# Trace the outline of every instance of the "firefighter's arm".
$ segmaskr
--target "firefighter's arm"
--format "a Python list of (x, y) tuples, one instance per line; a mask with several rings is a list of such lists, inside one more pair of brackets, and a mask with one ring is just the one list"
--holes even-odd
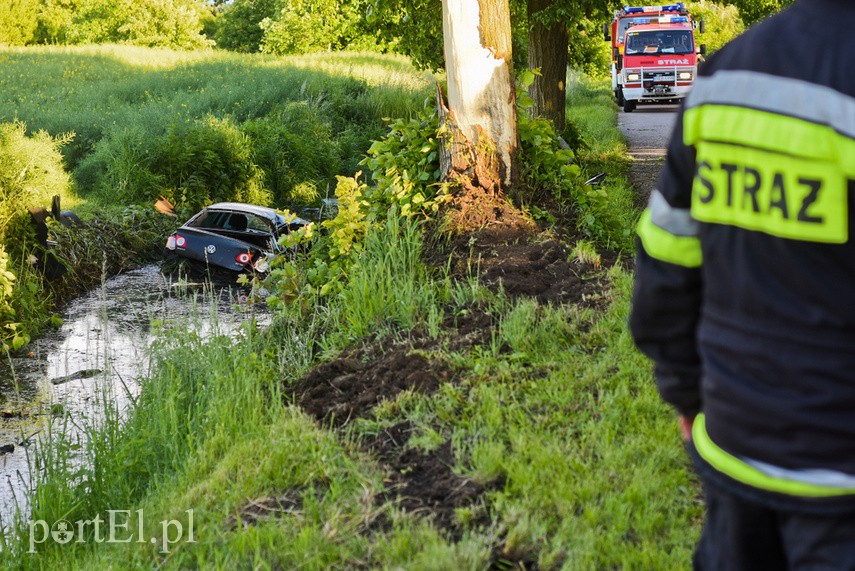
[(660, 393), (665, 401), (671, 404), (684, 416), (692, 417), (701, 409), (700, 386), (700, 362), (695, 341), (701, 297), (701, 281), (699, 268), (689, 268), (655, 259), (640, 242), (638, 250), (630, 326), (636, 344), (654, 363), (654, 373)]

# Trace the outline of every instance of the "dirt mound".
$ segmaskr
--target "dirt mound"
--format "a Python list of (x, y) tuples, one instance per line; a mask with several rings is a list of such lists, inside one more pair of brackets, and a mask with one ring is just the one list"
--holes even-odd
[(473, 268), (477, 272), (483, 283), (495, 291), (502, 289), (512, 297), (528, 296), (543, 304), (589, 303), (599, 298), (608, 284), (604, 277), (606, 270), (617, 262), (617, 256), (612, 252), (604, 251), (589, 260), (577, 260), (563, 241), (555, 237), (530, 232), (519, 228), (490, 228), (472, 234), (457, 236), (449, 244), (439, 246), (429, 254), (429, 261), (439, 264), (441, 260), (452, 259), (452, 273), (459, 278), (465, 277)]
[(526, 296), (533, 297), (541, 303), (564, 303), (580, 301), (586, 293), (590, 294), (597, 290), (598, 286), (595, 282), (583, 280), (584, 272), (596, 270), (569, 261), (569, 253), (565, 246), (556, 240), (550, 240), (540, 243), (525, 242), (514, 244), (500, 250), (487, 251), (487, 256), (481, 259), (481, 275), (488, 285), (494, 287), (503, 287), (506, 292), (513, 297)]
[(341, 427), (353, 418), (366, 416), (374, 406), (387, 399), (392, 400), (401, 392), (412, 389), (429, 394), (451, 378), (453, 372), (444, 361), (429, 358), (414, 349), (410, 343), (392, 343), (388, 341), (382, 341), (375, 344), (350, 348), (333, 360), (319, 365), (288, 389), (296, 404), (320, 421)]
[(378, 502), (395, 501), (404, 510), (430, 516), (437, 527), (447, 532), (453, 537), (459, 537), (460, 531), (455, 515), (455, 509), (474, 505), (487, 489), (470, 479), (454, 473), (452, 467), (455, 463), (451, 442), (447, 441), (436, 449), (427, 452), (406, 447), (412, 427), (408, 421), (387, 429), (365, 443), (366, 448), (377, 455), (387, 474), (387, 487), (378, 497)]
[(470, 188), (469, 192), (456, 194), (446, 209), (444, 225), (446, 229), (461, 235), (466, 235), (487, 229), (491, 231), (521, 233), (530, 234), (537, 231), (537, 225), (521, 211), (515, 207), (505, 198), (479, 188)]

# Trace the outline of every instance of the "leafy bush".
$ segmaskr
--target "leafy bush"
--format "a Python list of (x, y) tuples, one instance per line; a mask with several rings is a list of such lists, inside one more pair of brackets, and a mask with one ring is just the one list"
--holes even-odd
[(56, 195), (70, 199), (71, 179), (64, 169), (60, 148), (70, 140), (72, 135), (52, 137), (45, 131), (39, 131), (30, 137), (26, 136), (26, 125), (21, 122), (0, 124), (0, 240), (6, 240), (5, 232), (10, 222), (16, 215), (24, 214), (27, 207), (50, 205), (52, 196)]
[[(174, 125), (163, 140), (156, 145), (152, 171), (163, 175), (167, 188), (164, 194), (174, 203), (195, 211), (209, 202), (233, 200), (263, 205), (270, 204), (271, 197), (263, 187), (263, 173), (252, 161), (252, 149), (249, 138), (229, 120), (208, 117), (205, 121)], [(153, 201), (157, 197), (149, 197)]]
[(703, 1), (699, 2), (688, 2), (687, 7), (696, 22), (704, 21), (705, 32), (701, 35), (697, 29), (696, 41), (707, 46), (708, 55), (713, 53), (744, 30), (745, 26), (740, 16), (740, 12), (735, 5), (728, 5), (711, 2)]
[(260, 51), (261, 41), (264, 33), (260, 25), (261, 21), (275, 16), (277, 12), (278, 0), (236, 0), (226, 5), (216, 22), (216, 31), (214, 37), (219, 48), (248, 53)]
[(366, 189), (365, 198), (374, 213), (385, 213), (393, 204), (401, 215), (407, 217), (415, 215), (432, 217), (449, 196), (447, 185), (440, 182), (441, 173), (439, 161), (439, 120), (435, 113), (425, 111), (413, 119), (398, 119), (389, 122), (389, 133), (383, 138), (374, 142), (368, 150), (368, 157), (362, 162), (372, 170), (372, 178), (376, 186)]
[(161, 194), (187, 214), (213, 202), (234, 200), (266, 205), (271, 201), (270, 194), (264, 188), (263, 172), (254, 163), (250, 138), (228, 119), (209, 117), (203, 120), (184, 123), (173, 123), (162, 137), (152, 140), (146, 127), (131, 126), (115, 131), (96, 153), (81, 165), (79, 172), (82, 181), (97, 185), (96, 194), (101, 201), (117, 200), (122, 204), (152, 204)]
[(33, 41), (38, 21), (39, 5), (39, 0), (17, 0), (0, 4), (0, 44), (21, 46), (29, 44)]
[(260, 50), (265, 53), (280, 55), (307, 53), (311, 51), (341, 49), (347, 46), (350, 38), (353, 34), (350, 30), (354, 21), (358, 19), (359, 15), (354, 3), (343, 3), (336, 0), (291, 0), (279, 3), (279, 9), (274, 16), (263, 19), (259, 24), (264, 33), (260, 43)]
[(341, 159), (338, 145), (333, 136), (331, 125), (321, 116), (320, 108), (305, 101), (287, 103), (271, 115), (245, 123), (240, 129), (249, 137), (253, 160), (263, 172), (265, 185), (270, 192), (274, 204), (297, 204), (314, 202), (318, 197), (317, 188), (323, 188), (333, 181), (340, 171)]
[(312, 223), (280, 239), (280, 245), (297, 255), (280, 256), (274, 261), (272, 269), (265, 282), (273, 294), (268, 299), (268, 304), (274, 308), (284, 303), (289, 303), (301, 298), (305, 300), (317, 295), (324, 296), (340, 293), (349, 270), (362, 251), (363, 241), (371, 226), (364, 210), (370, 204), (363, 198), (368, 186), (358, 181), (360, 173), (353, 177), (338, 177), (336, 192), (339, 206), (335, 218), (321, 222), (321, 232), (316, 232), (316, 224)]
[(73, 205), (70, 176), (63, 170), (60, 148), (72, 136), (52, 137), (42, 130), (28, 138), (23, 122), (0, 124), (0, 343), (5, 348), (18, 349), (29, 341), (29, 331), (37, 327), (36, 323), (50, 300), (39, 294), (41, 286), (41, 275), (32, 267), (44, 255), (36, 241), (27, 208), (49, 206), (55, 194), (68, 205)]
[(36, 37), (39, 43), (66, 44), (127, 43), (144, 46), (183, 49), (196, 49), (208, 47), (213, 43), (202, 35), (202, 20), (206, 14), (205, 6), (194, 0), (149, 0), (142, 2), (130, 0), (45, 0), (41, 9)]
[(116, 203), (130, 204), (153, 200), (159, 196), (166, 185), (165, 177), (160, 173), (154, 172), (152, 165), (155, 159), (154, 144), (161, 136), (154, 137), (151, 126), (132, 125), (114, 128), (97, 144), (93, 153), (82, 160), (75, 173), (80, 191), (85, 196), (92, 195), (107, 203), (112, 195)]
[[(533, 81), (535, 72), (527, 71), (520, 74), (517, 97), (518, 107), (518, 131), (520, 139), (520, 178), (526, 188), (526, 193), (523, 198), (529, 203), (541, 204), (549, 198), (560, 207), (569, 207), (574, 209), (577, 227), (584, 235), (604, 244), (613, 236), (621, 235), (625, 229), (621, 220), (614, 215), (614, 209), (610, 207), (608, 194), (600, 188), (586, 186), (580, 178), (580, 167), (573, 163), (576, 154), (570, 149), (562, 149), (554, 129), (550, 122), (540, 117), (531, 118), (528, 109), (533, 107), (534, 103), (525, 91)], [(577, 143), (581, 141), (581, 137), (575, 136)]]
[(8, 270), (9, 264), (9, 258), (2, 244), (0, 244), (0, 324), (3, 328), (0, 332), (0, 344), (5, 351), (10, 347), (15, 350), (21, 347), (27, 340), (26, 336), (22, 335), (20, 323), (16, 323), (16, 313), (12, 304), (14, 288), (16, 278), (15, 274)]

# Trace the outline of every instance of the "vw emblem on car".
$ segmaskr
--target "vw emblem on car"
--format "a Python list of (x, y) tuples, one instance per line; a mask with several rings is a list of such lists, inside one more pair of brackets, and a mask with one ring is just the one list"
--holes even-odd
[(212, 244), (209, 244), (205, 249), (205, 251), (209, 254), (214, 254), (216, 251), (216, 246)]

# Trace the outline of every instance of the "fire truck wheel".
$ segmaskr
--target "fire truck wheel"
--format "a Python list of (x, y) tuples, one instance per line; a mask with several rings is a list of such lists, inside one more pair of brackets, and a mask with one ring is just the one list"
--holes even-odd
[(621, 89), (616, 89), (614, 93), (615, 93), (615, 95), (618, 106), (623, 106), (625, 102)]
[(636, 107), (637, 102), (634, 100), (625, 100), (623, 104), (623, 111), (627, 113), (634, 111)]

